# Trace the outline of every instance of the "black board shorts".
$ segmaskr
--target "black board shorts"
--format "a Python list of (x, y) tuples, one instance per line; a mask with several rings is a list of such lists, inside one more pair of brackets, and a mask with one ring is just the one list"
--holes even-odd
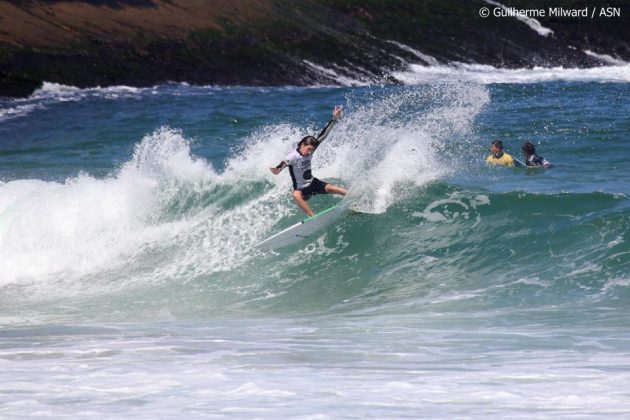
[(309, 200), (312, 196), (320, 194), (326, 194), (325, 188), (327, 183), (322, 181), (317, 178), (313, 178), (311, 184), (307, 187), (300, 190), (302, 192), (302, 196), (304, 200)]

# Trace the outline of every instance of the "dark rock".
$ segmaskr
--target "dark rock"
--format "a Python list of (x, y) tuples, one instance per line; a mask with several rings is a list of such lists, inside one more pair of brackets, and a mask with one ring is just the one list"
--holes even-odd
[[(19, 41), (6, 34), (0, 44), (0, 96), (27, 96), (45, 81), (81, 87), (120, 85), (148, 86), (169, 81), (223, 85), (290, 85), (335, 84), (336, 78), (326, 72), (334, 71), (338, 76), (378, 83), (395, 83), (390, 71), (404, 69), (408, 63), (428, 64), (404, 46), (418, 50), (444, 64), (455, 61), (484, 64), (509, 68), (540, 66), (588, 67), (604, 64), (601, 60), (583, 53), (587, 49), (602, 54), (610, 54), (622, 60), (630, 60), (628, 7), (619, 18), (580, 20), (548, 18), (539, 21), (554, 31), (552, 36), (542, 36), (515, 18), (479, 17), (479, 8), (493, 6), (483, 1), (322, 0), (307, 2), (296, 2), (285, 0), (258, 0), (250, 3), (266, 6), (269, 11), (263, 18), (224, 14), (205, 25), (194, 27), (186, 22), (172, 22), (181, 35), (169, 30), (141, 30), (134, 21), (125, 22), (127, 32), (115, 33), (102, 28), (100, 32), (82, 27), (80, 22), (61, 24), (55, 21), (63, 11), (55, 0), (42, 1), (12, 1), (33, 17), (37, 8), (45, 8), (47, 25), (52, 23), (51, 39), (58, 40), (47, 44)], [(184, 0), (74, 0), (106, 9), (123, 19), (122, 11), (150, 9), (156, 11), (166, 4), (176, 6), (193, 16), (199, 3)], [(505, 4), (517, 7), (548, 7), (548, 1), (505, 0)], [(582, 4), (566, 0), (563, 7)], [(595, 1), (589, 7), (596, 7), (602, 1)], [(229, 7), (219, 1), (215, 6)], [(1, 17), (0, 23), (10, 17)]]

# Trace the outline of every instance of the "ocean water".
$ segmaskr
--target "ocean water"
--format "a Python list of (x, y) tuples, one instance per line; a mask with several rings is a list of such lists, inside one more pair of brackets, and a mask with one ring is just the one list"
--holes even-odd
[[(0, 417), (5, 418), (281, 418), (626, 418), (630, 409), (630, 172), (630, 66), (598, 69), (500, 71), (485, 67), (454, 70), (418, 69), (406, 75), (407, 85), (294, 88), (198, 87), (176, 84), (141, 89), (126, 87), (80, 89), (48, 83), (28, 99), (0, 99)], [(307, 241), (279, 251), (259, 251), (254, 244), (303, 217), (292, 201), (289, 174), (268, 172), (307, 134), (318, 133), (336, 103), (344, 106), (344, 116), (314, 156), (314, 175), (348, 187), (354, 209)], [(516, 158), (524, 141), (530, 140), (555, 167), (546, 171), (488, 167), (484, 164), (490, 141), (499, 138)], [(309, 202), (318, 211), (340, 198), (320, 195)]]

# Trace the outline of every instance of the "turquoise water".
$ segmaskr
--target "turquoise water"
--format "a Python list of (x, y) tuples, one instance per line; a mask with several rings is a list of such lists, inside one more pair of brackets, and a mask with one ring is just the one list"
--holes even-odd
[[(429, 84), (314, 88), (227, 88), (168, 85), (144, 89), (121, 87), (85, 90), (48, 84), (29, 99), (0, 101), (0, 417), (180, 418), (185, 417), (388, 417), (474, 418), (625, 417), (630, 408), (630, 314), (630, 218), (629, 183), (630, 85), (626, 82), (559, 80), (485, 84), (453, 77)], [(310, 240), (276, 252), (255, 250), (254, 244), (304, 217), (292, 202), (289, 175), (269, 173), (303, 135), (319, 132), (335, 104), (344, 104), (345, 114), (314, 158), (315, 176), (349, 187), (350, 206), (362, 213), (348, 213)], [(491, 139), (502, 138), (507, 151), (520, 158), (520, 144), (529, 139), (555, 167), (546, 171), (487, 167), (484, 163)], [(339, 198), (323, 195), (309, 201), (316, 211), (332, 206)]]

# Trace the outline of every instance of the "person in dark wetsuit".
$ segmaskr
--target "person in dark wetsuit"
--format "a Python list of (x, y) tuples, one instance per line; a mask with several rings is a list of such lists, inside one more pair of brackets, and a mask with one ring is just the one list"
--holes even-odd
[(535, 147), (533, 143), (528, 141), (522, 145), (522, 150), (526, 158), (526, 165), (529, 167), (540, 167), (549, 168), (553, 166), (550, 162), (543, 158), (543, 157), (536, 154)]
[(314, 213), (306, 201), (314, 195), (331, 193), (345, 196), (347, 192), (344, 188), (324, 182), (312, 176), (311, 169), (311, 162), (313, 153), (330, 132), (335, 122), (343, 112), (341, 106), (336, 106), (332, 113), (332, 118), (316, 138), (312, 136), (306, 136), (297, 144), (297, 149), (292, 152), (274, 168), (270, 168), (271, 172), (276, 175), (280, 173), (285, 167), (289, 167), (289, 170), (293, 185), (293, 198), (301, 209), (309, 216), (314, 216)]

